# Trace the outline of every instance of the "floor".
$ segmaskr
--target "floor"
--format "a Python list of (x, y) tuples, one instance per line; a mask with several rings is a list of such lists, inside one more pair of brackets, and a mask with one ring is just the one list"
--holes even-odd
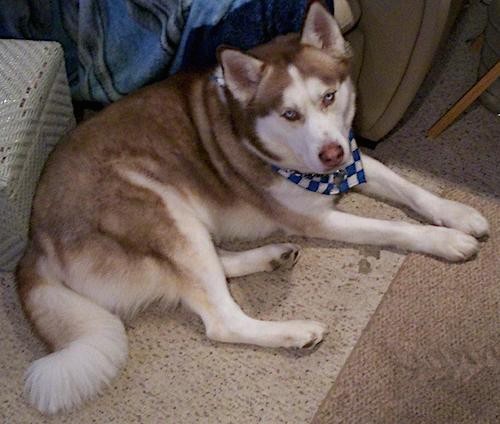
[[(143, 423), (159, 422), (176, 423), (305, 423), (310, 421), (405, 258), (404, 252), (334, 243), (297, 240), (304, 248), (301, 260), (292, 271), (281, 271), (235, 279), (231, 283), (231, 292), (247, 314), (264, 319), (309, 318), (325, 322), (330, 330), (326, 340), (312, 353), (280, 349), (276, 350), (214, 343), (206, 339), (201, 322), (182, 308), (167, 313), (154, 307), (128, 325), (130, 359), (121, 375), (103, 395), (80, 410), (69, 415), (46, 419), (26, 405), (21, 395), (23, 372), (31, 361), (45, 354), (44, 346), (33, 337), (18, 305), (11, 275), (0, 275), (0, 321), (3, 325), (0, 359), (0, 421), (22, 423), (90, 423), (94, 422)], [(424, 135), (427, 128), (475, 81), (478, 55), (470, 51), (465, 41), (479, 33), (484, 25), (484, 6), (475, 0), (465, 12), (403, 121), (391, 135), (371, 153), (410, 179), (444, 195), (455, 184), (487, 196), (499, 196), (499, 187), (485, 183), (494, 179), (475, 177), (495, 174), (500, 153), (500, 126), (497, 117), (477, 103), (437, 140), (427, 140)], [(404, 212), (358, 195), (341, 200), (341, 206), (351, 212), (391, 219), (412, 220)]]
[[(384, 424), (388, 423), (449, 424), (490, 424), (499, 422), (500, 412), (500, 295), (498, 253), (500, 249), (500, 199), (481, 195), (457, 187), (446, 192), (452, 200), (472, 204), (488, 218), (491, 227), (489, 237), (481, 243), (481, 249), (473, 260), (456, 264), (417, 254), (408, 255), (335, 381), (311, 424)], [(496, 184), (500, 185), (500, 174), (496, 175)]]

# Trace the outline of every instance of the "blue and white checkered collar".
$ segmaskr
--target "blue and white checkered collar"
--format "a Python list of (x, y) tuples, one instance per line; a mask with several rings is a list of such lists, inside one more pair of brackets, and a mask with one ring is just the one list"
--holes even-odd
[[(366, 179), (362, 163), (361, 154), (354, 137), (352, 129), (349, 134), (349, 142), (352, 154), (352, 160), (341, 169), (328, 174), (318, 174), (302, 173), (298, 171), (289, 169), (285, 169), (272, 165), (272, 170), (285, 178), (289, 181), (309, 191), (315, 192), (326, 195), (332, 195), (346, 192), (353, 187), (366, 182)], [(225, 83), (221, 68), (219, 66), (210, 78), (220, 87), (225, 87)]]
[(273, 170), (291, 182), (309, 191), (315, 192), (326, 195), (332, 195), (346, 192), (353, 187), (354, 187), (367, 181), (364, 173), (360, 151), (356, 143), (352, 130), (349, 135), (349, 142), (352, 154), (352, 160), (341, 169), (328, 174), (310, 174), (304, 173), (294, 170), (280, 168), (276, 166), (272, 166)]

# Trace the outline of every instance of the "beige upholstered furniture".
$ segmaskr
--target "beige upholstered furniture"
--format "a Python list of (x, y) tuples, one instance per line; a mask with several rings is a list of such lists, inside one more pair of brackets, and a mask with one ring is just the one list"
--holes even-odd
[(358, 134), (365, 138), (376, 141), (385, 136), (399, 121), (410, 104), (427, 73), (442, 41), (447, 36), (464, 0), (335, 0), (336, 17), (355, 52), (354, 78), (358, 89), (358, 108), (356, 120), (356, 129)]
[(64, 133), (75, 125), (73, 111), (66, 75), (62, 48), (58, 43), (14, 40), (0, 40), (0, 271), (13, 270), (24, 249), (28, 233), (28, 225), (33, 194), (43, 165), (49, 153)]

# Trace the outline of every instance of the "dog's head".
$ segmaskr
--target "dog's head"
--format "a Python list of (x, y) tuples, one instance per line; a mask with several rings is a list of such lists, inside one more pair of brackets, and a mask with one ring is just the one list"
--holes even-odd
[(351, 159), (348, 137), (355, 109), (355, 96), (353, 86), (349, 77), (350, 52), (342, 36), (339, 26), (329, 12), (318, 3), (313, 3), (309, 8), (301, 34), (281, 36), (246, 53), (230, 48), (220, 48), (218, 52), (219, 62), (222, 68), (229, 102), (237, 120), (237, 125), (243, 139), (254, 152), (269, 163), (307, 173), (325, 173), (338, 169)]

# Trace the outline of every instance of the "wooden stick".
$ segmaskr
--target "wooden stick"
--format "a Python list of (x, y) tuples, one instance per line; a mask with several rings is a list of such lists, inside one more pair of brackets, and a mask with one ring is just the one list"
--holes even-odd
[(484, 44), (485, 38), (484, 33), (481, 33), (481, 34), (471, 41), (470, 48), (473, 52), (479, 53), (481, 50)]
[(457, 117), (477, 99), (500, 75), (500, 60), (459, 100), (428, 130), (427, 136), (430, 138), (436, 138), (457, 119)]

